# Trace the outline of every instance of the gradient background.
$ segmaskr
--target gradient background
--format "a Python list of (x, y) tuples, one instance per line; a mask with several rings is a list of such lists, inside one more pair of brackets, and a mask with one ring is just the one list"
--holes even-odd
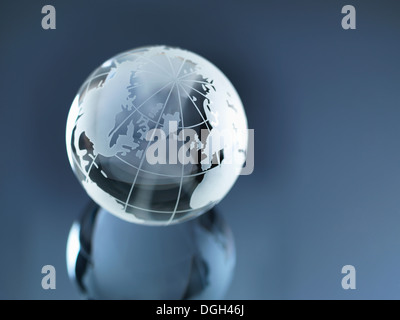
[[(67, 299), (80, 297), (66, 275), (65, 248), (69, 228), (89, 199), (70, 169), (65, 149), (65, 124), (70, 105), (80, 85), (92, 70), (108, 58), (122, 51), (144, 45), (163, 44), (189, 49), (212, 61), (229, 77), (242, 98), (248, 117), (249, 128), (255, 128), (255, 172), (250, 176), (240, 177), (233, 189), (218, 207), (233, 229), (237, 247), (237, 268), (227, 299), (323, 299), (400, 298), (400, 18), (400, 1), (297, 1), (218, 1), (210, 0), (196, 1), (146, 0), (124, 1), (21, 1), (1, 0), (0, 9), (0, 299)], [(341, 8), (348, 3), (357, 8), (357, 30), (344, 31), (341, 27)], [(348, 263), (357, 268), (357, 291), (341, 289), (341, 267)], [(53, 4), (57, 11), (57, 30), (41, 29), (41, 7), (46, 4)], [(47, 264), (55, 265), (57, 272), (57, 290), (41, 289), (41, 267)]]

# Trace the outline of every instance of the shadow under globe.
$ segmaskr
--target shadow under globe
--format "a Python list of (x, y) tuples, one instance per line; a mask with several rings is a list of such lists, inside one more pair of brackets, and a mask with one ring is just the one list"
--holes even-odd
[(236, 257), (232, 232), (220, 215), (213, 209), (197, 218), (186, 222), (166, 227), (153, 227), (129, 223), (114, 216), (94, 203), (91, 203), (84, 211), (79, 221), (73, 224), (67, 241), (67, 265), (69, 276), (77, 285), (82, 296), (87, 299), (160, 299), (164, 300), (187, 299), (222, 299), (232, 279)]

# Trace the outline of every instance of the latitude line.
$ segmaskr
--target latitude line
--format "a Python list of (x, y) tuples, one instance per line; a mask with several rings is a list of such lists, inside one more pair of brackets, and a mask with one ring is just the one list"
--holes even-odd
[[(139, 207), (134, 205), (128, 204), (128, 206), (134, 208), (142, 210), (148, 212), (158, 213), (167, 214), (172, 214), (172, 211), (165, 211), (150, 209)], [(113, 197), (110, 193), (109, 196), (115, 200), (119, 204), (123, 204), (123, 201), (122, 201), (114, 196)], [(177, 213), (181, 213), (188, 212), (192, 211), (192, 209), (186, 209), (184, 210), (177, 210)]]
[(205, 95), (193, 87), (187, 84), (182, 84), (192, 89), (200, 94), (204, 97), (209, 100), (209, 98)]
[(211, 131), (208, 125), (206, 120), (204, 118), (201, 112), (194, 101), (193, 100), (185, 89), (185, 88), (182, 87), (183, 91), (185, 91), (185, 92), (187, 96), (195, 107), (202, 119), (206, 125), (209, 132), (211, 135)]
[[(145, 159), (146, 151), (148, 148), (154, 137), (156, 131), (154, 130), (151, 137), (148, 142), (147, 146), (144, 150), (139, 167), (136, 174), (133, 182), (132, 183), (125, 205), (124, 210), (126, 211), (127, 206), (129, 201), (134, 187), (140, 171)], [(174, 82), (170, 90), (160, 114), (159, 118), (155, 127), (156, 130), (158, 127), (167, 104), (170, 96), (175, 86)]]
[[(147, 212), (151, 212), (165, 214), (172, 214), (172, 211), (165, 211), (150, 209), (148, 209), (128, 204), (128, 206), (137, 209), (142, 210)], [(109, 195), (110, 197), (114, 199), (117, 203), (122, 204), (124, 203), (121, 200), (110, 194)], [(79, 164), (75, 158), (73, 158), (75, 163), (83, 174), (84, 171)], [(179, 213), (183, 213), (188, 212), (193, 210), (191, 209), (187, 209), (183, 210), (178, 210), (175, 212)], [(210, 169), (208, 170), (195, 175), (204, 174), (210, 171), (215, 169)], [(140, 171), (144, 171), (143, 169)], [(184, 176), (187, 177), (189, 176)]]
[[(144, 208), (143, 208), (129, 204), (128, 205), (128, 206), (134, 208), (149, 212), (152, 212), (166, 214), (170, 214), (173, 212), (169, 211), (152, 210)], [(78, 167), (83, 174), (85, 172), (75, 158), (74, 156), (73, 159), (75, 163)], [(184, 210), (178, 210), (177, 213), (182, 213), (191, 211), (193, 209), (188, 209)], [(122, 203), (121, 200), (109, 194), (109, 196), (113, 198), (118, 203)], [(199, 174), (203, 174), (207, 173), (206, 171)], [(140, 171), (144, 171), (143, 169)], [(127, 164), (129, 164), (128, 162)], [(197, 173), (196, 175), (198, 175)]]
[[(172, 211), (165, 211), (149, 209), (139, 207), (134, 205), (129, 204), (126, 206), (141, 210), (148, 212), (156, 213), (167, 214), (172, 214)], [(193, 209), (186, 209), (184, 210), (178, 210), (175, 212), (179, 213), (183, 213), (193, 211)], [(122, 202), (118, 199), (113, 196), (110, 197), (114, 198), (119, 204), (123, 204), (123, 202)]]
[[(155, 172), (149, 171), (144, 169), (140, 169), (141, 172), (147, 173), (151, 175), (167, 177), (172, 178), (180, 178), (181, 176), (171, 175)], [(211, 168), (209, 169), (208, 169), (198, 173), (186, 175), (183, 176), (185, 178), (190, 178), (205, 174), (216, 168)], [(138, 167), (132, 164), (125, 160), (121, 157), (117, 155), (115, 157), (127, 165), (137, 170), (139, 169)]]
[[(116, 56), (116, 58), (120, 59), (128, 55), (132, 55), (137, 57), (135, 58), (143, 58), (153, 63), (158, 67), (164, 71), (169, 75), (169, 72), (164, 68), (160, 65), (153, 61), (149, 58), (145, 56), (143, 56), (147, 53), (149, 53), (150, 49), (142, 49), (140, 50), (136, 49), (132, 49), (134, 50), (129, 50), (122, 53)], [(131, 61), (134, 62), (134, 61), (135, 60)]]
[(170, 78), (170, 75), (161, 74), (157, 72), (149, 70), (140, 69), (134, 73), (136, 74), (134, 75), (140, 75), (140, 73), (144, 73), (143, 72), (155, 74), (158, 76), (167, 77), (165, 78)]
[[(132, 111), (136, 112), (137, 111), (142, 117), (148, 121), (153, 123), (156, 124), (157, 122), (147, 115), (141, 112), (138, 108), (134, 106), (135, 109)], [(187, 129), (194, 128), (200, 126), (205, 123), (205, 121), (201, 121), (201, 122), (194, 124), (190, 126), (184, 127)], [(180, 129), (184, 128), (181, 126), (176, 127), (179, 129)]]
[(165, 68), (157, 63), (151, 59), (147, 57), (146, 57), (143, 55), (139, 55), (139, 59), (140, 58), (144, 59), (152, 63), (156, 66), (162, 71), (163, 71), (170, 77), (171, 75)]
[(107, 75), (111, 72), (106, 72), (104, 73), (100, 73), (102, 74), (95, 75), (87, 79), (81, 86), (82, 87), (84, 87), (87, 83), (89, 87), (91, 81), (99, 77), (106, 75)]
[(178, 78), (180, 80), (186, 77), (195, 73), (197, 73), (197, 71), (192, 71), (194, 72), (187, 73)]
[(190, 82), (188, 81), (192, 82), (201, 83), (213, 86), (213, 83), (208, 83), (210, 82), (195, 80), (187, 79), (183, 79), (180, 81), (185, 81)]

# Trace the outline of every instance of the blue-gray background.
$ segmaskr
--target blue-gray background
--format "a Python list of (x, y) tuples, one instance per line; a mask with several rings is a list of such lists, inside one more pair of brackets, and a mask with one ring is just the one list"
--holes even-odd
[[(236, 299), (381, 298), (400, 298), (400, 3), (396, 1), (281, 1), (166, 1), (162, 0), (104, 1), (7, 1), (0, 3), (0, 298), (70, 299), (79, 297), (67, 277), (65, 262), (65, 245), (70, 226), (87, 202), (87, 196), (70, 169), (66, 156), (64, 136), (67, 113), (80, 84), (94, 68), (116, 53), (142, 45), (165, 44), (189, 49), (211, 60), (229, 77), (241, 96), (248, 116), (249, 126), (256, 131), (256, 160), (254, 174), (240, 179), (218, 208), (232, 227), (236, 240), (238, 261), (235, 276), (226, 298)], [(341, 8), (348, 3), (357, 8), (357, 30), (344, 31), (341, 27)], [(53, 4), (57, 11), (57, 29), (45, 31), (41, 27), (41, 7), (46, 4)], [(341, 267), (348, 264), (355, 265), (357, 272), (357, 289), (346, 291), (341, 288)], [(57, 271), (57, 289), (45, 291), (41, 287), (41, 266), (53, 264)]]

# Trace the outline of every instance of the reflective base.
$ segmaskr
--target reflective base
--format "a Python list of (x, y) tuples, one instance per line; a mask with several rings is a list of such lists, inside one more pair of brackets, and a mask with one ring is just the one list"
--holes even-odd
[(235, 250), (232, 234), (228, 226), (214, 209), (191, 221), (166, 227), (152, 227), (134, 224), (119, 219), (93, 203), (83, 213), (80, 220), (72, 225), (67, 244), (67, 264), (69, 276), (77, 285), (84, 298), (92, 299), (221, 299), (224, 295), (232, 278), (235, 262)]

